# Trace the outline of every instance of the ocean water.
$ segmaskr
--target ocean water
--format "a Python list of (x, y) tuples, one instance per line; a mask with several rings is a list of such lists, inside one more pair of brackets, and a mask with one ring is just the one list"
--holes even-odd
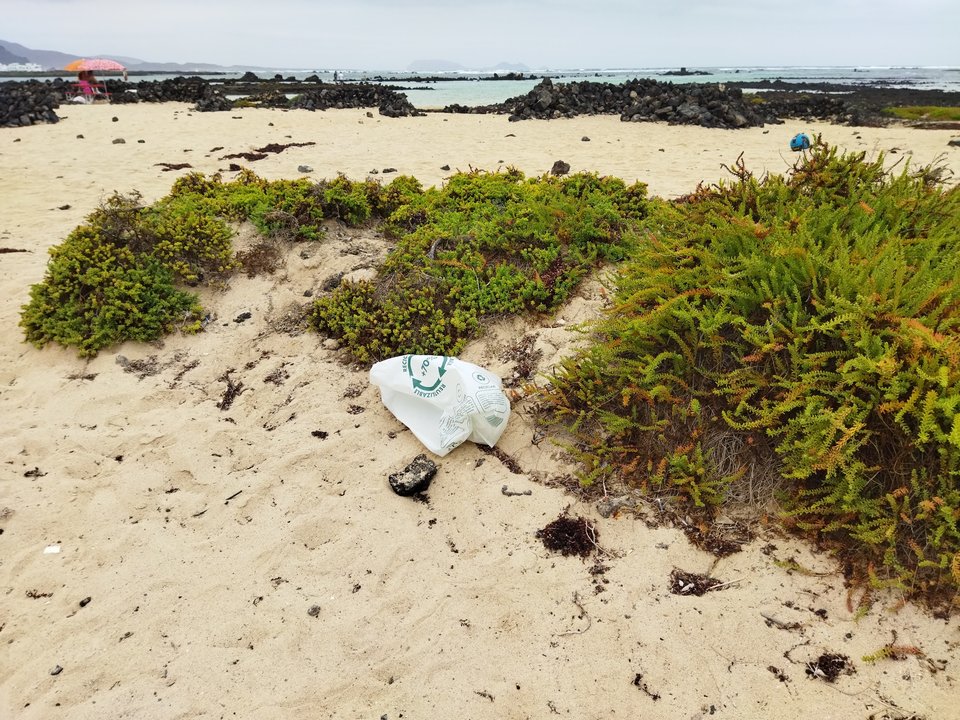
[[(678, 68), (594, 68), (547, 70), (524, 73), (536, 79), (512, 80), (487, 80), (493, 73), (474, 71), (419, 73), (366, 70), (337, 70), (337, 76), (345, 82), (383, 82), (400, 86), (414, 106), (426, 109), (443, 107), (452, 104), (472, 106), (496, 103), (526, 93), (545, 77), (549, 77), (555, 82), (573, 82), (588, 81), (618, 84), (635, 78), (652, 79), (679, 84), (747, 82), (766, 80), (781, 80), (787, 83), (822, 82), (851, 86), (866, 85), (901, 88), (930, 89), (960, 92), (960, 67), (789, 67), (766, 66), (762, 67), (690, 67), (688, 70), (706, 73), (686, 76), (666, 75)], [(328, 83), (333, 80), (334, 70), (294, 69), (254, 70), (261, 79), (270, 79), (277, 75), (300, 80), (315, 74)], [(216, 75), (200, 73), (195, 74), (211, 81), (240, 78), (244, 71)], [(174, 77), (168, 74), (130, 76), (130, 82), (162, 80)], [(429, 75), (443, 80), (420, 82), (404, 80), (413, 76), (425, 77)], [(34, 76), (10, 79), (52, 79), (53, 76)]]
[[(439, 77), (458, 77), (458, 82), (442, 81), (423, 83), (398, 82), (414, 106), (424, 108), (442, 107), (454, 103), (470, 106), (496, 103), (528, 92), (544, 77), (549, 77), (555, 82), (577, 82), (586, 81), (618, 84), (634, 79), (651, 79), (678, 84), (748, 82), (764, 80), (781, 80), (788, 83), (827, 82), (842, 85), (873, 85), (902, 88), (933, 89), (960, 92), (960, 68), (939, 68), (768, 67), (724, 68), (688, 68), (705, 74), (682, 76), (666, 75), (677, 68), (628, 68), (564, 70), (535, 72), (536, 80), (481, 80), (490, 73), (435, 73)], [(345, 80), (360, 80), (381, 76), (385, 78), (408, 76), (402, 73), (340, 72)]]

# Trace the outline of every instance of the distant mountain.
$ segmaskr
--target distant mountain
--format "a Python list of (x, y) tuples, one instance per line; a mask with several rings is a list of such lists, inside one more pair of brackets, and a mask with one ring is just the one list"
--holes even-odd
[(30, 62), (29, 58), (17, 55), (0, 45), (0, 63), (5, 64), (19, 63), (20, 64), (26, 64)]
[(242, 65), (225, 66), (207, 63), (164, 63), (141, 61), (133, 62), (115, 58), (126, 66), (129, 71), (169, 72), (190, 73), (223, 72), (243, 71), (248, 70), (254, 71), (271, 70), (274, 68)]
[(530, 71), (529, 67), (522, 63), (517, 63), (501, 62), (489, 69), (498, 72), (504, 71), (509, 72), (521, 72), (525, 73)]
[(22, 58), (20, 60), (3, 62), (26, 62), (39, 64), (46, 69), (60, 69), (80, 56), (55, 51), (43, 50), (34, 50), (13, 42), (0, 39), (0, 50), (5, 50)]
[[(48, 50), (35, 50), (13, 42), (0, 39), (0, 63), (37, 63), (45, 69), (61, 69), (71, 62), (82, 57), (105, 57), (116, 60), (132, 71), (178, 72), (187, 73), (215, 72), (245, 70), (262, 70), (273, 69), (254, 66), (225, 66), (208, 63), (170, 63), (145, 61), (138, 58), (126, 57), (108, 53), (96, 53), (83, 56)], [(3, 59), (11, 56), (15, 59)]]

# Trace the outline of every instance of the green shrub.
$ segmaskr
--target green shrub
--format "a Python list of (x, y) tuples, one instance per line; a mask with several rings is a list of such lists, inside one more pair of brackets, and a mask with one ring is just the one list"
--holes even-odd
[(400, 175), (393, 179), (389, 184), (378, 190), (375, 195), (374, 207), (377, 215), (384, 218), (388, 217), (399, 208), (410, 203), (423, 194), (422, 184), (415, 178), (411, 176)]
[(224, 221), (210, 214), (206, 195), (185, 191), (186, 184), (198, 181), (196, 177), (183, 182), (174, 194), (146, 208), (137, 193), (127, 197), (115, 193), (60, 245), (50, 249), (51, 258), (43, 281), (31, 289), (31, 301), (23, 307), (20, 324), (27, 340), (41, 347), (50, 341), (77, 347), (81, 355), (92, 356), (104, 347), (127, 340), (147, 341), (156, 339), (178, 327), (184, 331), (198, 331), (201, 309), (195, 297), (177, 288), (176, 284), (197, 284), (227, 277), (234, 269), (230, 231)]
[(774, 460), (782, 478), (786, 523), (831, 544), (875, 583), (892, 582), (914, 591), (960, 586), (960, 488), (960, 190), (931, 187), (928, 173), (886, 175), (882, 157), (868, 163), (863, 154), (843, 155), (819, 143), (788, 178), (770, 177), (758, 182), (740, 166), (738, 182), (700, 191), (675, 204), (658, 203), (643, 226), (645, 238), (618, 276), (615, 308), (593, 329), (596, 344), (560, 367), (548, 396), (556, 420), (574, 434), (571, 446), (585, 463), (584, 480), (615, 475), (628, 482), (706, 506), (723, 501), (724, 490), (742, 471)]
[(397, 349), (402, 347), (404, 353), (437, 355), (458, 354), (478, 326), (477, 317), (467, 309), (458, 307), (456, 289), (449, 284), (426, 281), (423, 285), (399, 284), (386, 294), (379, 292), (372, 282), (343, 283), (329, 296), (318, 300), (311, 315), (311, 322), (319, 329), (339, 339), (361, 362), (369, 362), (400, 354)]
[(338, 337), (357, 359), (367, 362), (405, 353), (456, 354), (479, 328), (482, 318), (496, 315), (554, 311), (567, 298), (589, 270), (601, 262), (622, 259), (630, 242), (628, 220), (640, 217), (646, 209), (645, 185), (627, 186), (619, 180), (579, 174), (562, 180), (549, 177), (527, 180), (520, 172), (500, 173), (471, 172), (454, 175), (444, 188), (421, 191), (418, 183), (396, 180), (383, 192), (383, 207), (397, 206), (383, 225), (384, 232), (398, 241), (381, 268), (378, 283), (345, 284), (316, 302), (311, 321), (319, 331)]
[(77, 347), (81, 356), (94, 356), (102, 348), (126, 340), (153, 341), (178, 326), (185, 331), (196, 331), (201, 310), (194, 297), (176, 288), (172, 271), (155, 258), (135, 255), (131, 250), (105, 241), (96, 228), (82, 225), (72, 233), (62, 245), (50, 249), (51, 258), (44, 281), (31, 289), (30, 302), (24, 307), (20, 323), (27, 340), (40, 347), (51, 341), (64, 345)]
[(903, 107), (890, 107), (884, 109), (885, 114), (905, 120), (942, 121), (956, 121), (960, 120), (960, 107), (920, 106), (907, 106)]
[[(183, 191), (196, 201), (203, 201), (206, 213), (236, 222), (249, 221), (262, 233), (270, 237), (298, 240), (314, 240), (322, 238), (323, 232), (321, 225), (325, 216), (322, 199), (316, 184), (306, 179), (267, 181), (244, 169), (233, 182), (223, 183), (216, 175), (209, 181), (192, 179)], [(180, 195), (180, 189), (175, 185), (172, 196)]]
[(371, 216), (373, 211), (368, 194), (368, 186), (363, 183), (355, 183), (340, 175), (334, 180), (321, 182), (317, 189), (322, 199), (324, 207), (328, 208), (330, 216), (340, 219), (350, 225), (359, 225), (367, 221)]
[(172, 272), (178, 281), (190, 284), (227, 276), (234, 268), (232, 257), (232, 232), (221, 218), (206, 214), (204, 208), (190, 196), (162, 200), (143, 210), (139, 219), (142, 234), (150, 239), (147, 253)]
[(272, 271), (279, 261), (279, 251), (274, 244), (261, 244), (239, 257), (234, 257), (228, 222), (250, 221), (268, 238), (303, 240), (323, 237), (323, 217), (339, 217), (349, 223), (363, 222), (375, 215), (380, 216), (423, 192), (414, 178), (398, 177), (386, 189), (374, 181), (352, 182), (342, 177), (330, 183), (301, 180), (268, 181), (245, 169), (231, 182), (225, 184), (219, 174), (208, 177), (194, 172), (176, 180), (168, 196), (147, 207), (139, 194), (110, 196), (62, 245), (53, 248), (44, 281), (32, 288), (30, 302), (23, 307), (21, 322), (27, 340), (40, 346), (52, 341), (77, 347), (82, 355), (95, 355), (98, 350), (124, 340), (153, 340), (176, 327), (186, 331), (198, 330), (201, 310), (195, 298), (175, 286), (222, 282), (242, 265), (247, 274)]

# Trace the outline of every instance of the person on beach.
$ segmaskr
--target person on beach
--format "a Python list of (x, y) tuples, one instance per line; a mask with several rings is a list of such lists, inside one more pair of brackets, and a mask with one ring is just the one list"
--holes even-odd
[(85, 70), (78, 72), (78, 77), (76, 85), (76, 96), (71, 99), (75, 102), (90, 103), (93, 101), (95, 90), (90, 79), (92, 72)]
[(96, 85), (96, 79), (93, 72), (89, 70), (83, 70), (78, 73), (77, 89), (77, 93), (73, 100), (75, 102), (79, 102), (88, 104), (94, 102), (101, 93), (100, 89)]

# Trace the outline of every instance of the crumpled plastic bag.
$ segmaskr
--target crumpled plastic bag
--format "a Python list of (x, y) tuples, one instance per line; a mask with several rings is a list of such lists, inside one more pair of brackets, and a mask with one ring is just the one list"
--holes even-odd
[(449, 356), (405, 355), (378, 362), (370, 369), (370, 381), (380, 389), (383, 404), (433, 453), (442, 457), (467, 440), (493, 447), (504, 432), (510, 413), (509, 400), (503, 392), (501, 378), (478, 366)]

